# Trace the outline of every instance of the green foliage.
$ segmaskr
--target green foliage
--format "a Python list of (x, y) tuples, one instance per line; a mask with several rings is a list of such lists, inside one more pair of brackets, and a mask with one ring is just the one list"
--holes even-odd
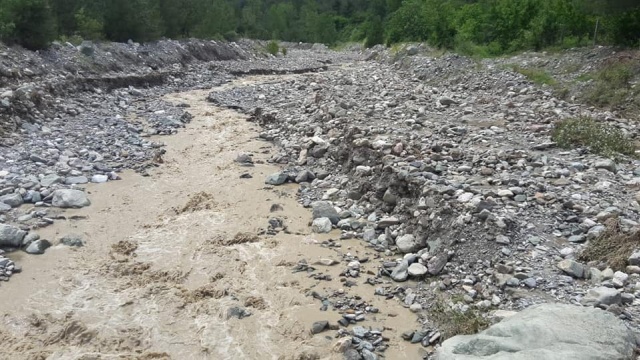
[(270, 41), (266, 46), (266, 51), (270, 54), (275, 56), (278, 54), (279, 50), (279, 46), (278, 42), (274, 41)]
[(425, 16), (426, 12), (425, 3), (423, 0), (406, 0), (398, 10), (391, 15), (386, 26), (387, 43), (391, 44), (403, 41), (419, 41), (424, 39), (429, 33), (428, 21)]
[(640, 71), (640, 61), (636, 60), (628, 60), (606, 65), (604, 68), (593, 75), (595, 80), (591, 89), (586, 92), (585, 98), (590, 104), (601, 107), (605, 106), (612, 107), (640, 108), (640, 89), (630, 86), (634, 75)]
[(228, 34), (236, 31), (238, 23), (234, 15), (234, 8), (225, 0), (214, 0), (205, 8), (203, 9), (203, 13), (199, 19), (197, 24), (191, 32), (194, 36), (207, 39), (222, 38), (221, 34)]
[(79, 46), (84, 40), (81, 36), (77, 35), (68, 36), (62, 35), (59, 40), (64, 43), (68, 42), (69, 43), (76, 46)]
[(227, 31), (223, 36), (225, 40), (232, 42), (238, 41), (240, 37), (235, 31), (231, 30), (232, 31)]
[(320, 42), (329, 45), (344, 42), (364, 42), (368, 46), (385, 43), (424, 41), (435, 47), (454, 50), (473, 56), (496, 56), (511, 52), (532, 49), (559, 49), (592, 44), (595, 27), (598, 22), (597, 43), (630, 46), (637, 46), (640, 38), (640, 3), (635, 0), (364, 0), (73, 0), (0, 0), (0, 40), (33, 48), (43, 47), (58, 35), (69, 37), (78, 35), (89, 39), (152, 41), (162, 37), (176, 38), (195, 37), (210, 39), (238, 39), (234, 34), (265, 40), (274, 39), (286, 41)]
[(565, 148), (588, 147), (591, 152), (605, 156), (613, 157), (621, 155), (634, 155), (636, 148), (632, 141), (626, 138), (621, 130), (608, 124), (599, 122), (591, 118), (585, 117), (565, 119), (557, 123), (552, 133), (552, 140), (557, 143), (560, 147)]
[(82, 8), (75, 14), (75, 18), (77, 26), (77, 32), (78, 36), (86, 39), (97, 40), (103, 38), (103, 34), (104, 26), (102, 22), (96, 18), (89, 15), (85, 8)]
[(106, 4), (104, 19), (106, 37), (112, 40), (124, 42), (131, 40), (141, 42), (151, 41), (158, 38), (161, 33), (161, 23), (160, 14), (158, 10), (158, 2), (151, 0), (109, 0)]
[(285, 56), (286, 56), (288, 52), (287, 48), (283, 47), (282, 46), (281, 51), (282, 55)]
[(56, 37), (54, 18), (47, 0), (4, 0), (0, 6), (0, 38), (4, 41), (21, 45), (28, 49), (36, 50), (47, 47)]
[(369, 48), (384, 42), (384, 31), (383, 24), (381, 20), (378, 16), (374, 16), (369, 20), (366, 32), (365, 47)]

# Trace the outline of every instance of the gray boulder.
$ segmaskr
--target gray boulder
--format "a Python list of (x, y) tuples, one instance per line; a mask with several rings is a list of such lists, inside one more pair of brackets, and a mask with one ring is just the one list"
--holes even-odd
[(394, 268), (391, 274), (391, 278), (396, 281), (403, 282), (401, 281), (406, 281), (409, 275), (408, 271), (409, 265), (407, 260), (405, 259), (399, 264)]
[(616, 164), (613, 160), (609, 159), (598, 161), (593, 166), (597, 169), (604, 169), (611, 172), (615, 173), (617, 171)]
[(567, 274), (576, 278), (583, 278), (585, 275), (585, 269), (584, 265), (573, 260), (566, 259), (558, 263), (558, 268)]
[(51, 245), (51, 243), (47, 240), (37, 240), (29, 244), (29, 245), (25, 250), (27, 253), (32, 254), (44, 254), (46, 249), (48, 249)]
[(408, 271), (409, 275), (416, 277), (424, 276), (428, 271), (427, 267), (419, 263), (414, 263), (409, 266)]
[(266, 184), (275, 186), (284, 184), (288, 179), (288, 175), (282, 172), (277, 172), (279, 173), (272, 174), (268, 176), (267, 177), (265, 181)]
[(410, 253), (419, 250), (420, 244), (413, 235), (409, 234), (405, 234), (405, 235), (398, 237), (396, 241), (396, 245), (399, 251), (403, 253)]
[(312, 204), (313, 213), (313, 219), (323, 218), (327, 218), (331, 220), (332, 224), (337, 224), (341, 219), (338, 213), (335, 209), (331, 203), (324, 201), (319, 201)]
[(316, 233), (327, 233), (331, 232), (332, 228), (332, 223), (330, 219), (328, 218), (318, 218), (313, 220), (312, 227), (312, 231)]
[(587, 294), (581, 299), (581, 304), (586, 305), (590, 305), (594, 306), (601, 305), (605, 305), (620, 304), (621, 300), (621, 295), (619, 291), (614, 288), (602, 287), (597, 287), (588, 290)]
[(20, 247), (25, 236), (26, 236), (27, 232), (18, 228), (14, 226), (4, 224), (0, 224), (0, 246), (16, 247)]
[(4, 203), (0, 202), (0, 214), (10, 211), (12, 208), (11, 206)]
[(445, 341), (436, 354), (436, 360), (601, 360), (614, 360), (633, 359), (636, 342), (633, 332), (611, 313), (597, 309), (563, 304), (545, 304), (529, 308), (498, 323), (477, 335), (463, 336), (456, 336)]
[(59, 241), (61, 244), (72, 247), (81, 247), (84, 245), (84, 241), (82, 237), (82, 236), (74, 234), (70, 234), (62, 237)]
[(80, 184), (87, 184), (89, 180), (88, 179), (87, 177), (83, 176), (73, 176), (65, 179), (65, 184), (69, 185)]
[(65, 208), (80, 208), (85, 207), (90, 205), (91, 203), (84, 192), (79, 190), (67, 189), (61, 189), (53, 192), (52, 205), (56, 207)]
[(633, 252), (633, 254), (629, 257), (628, 261), (629, 265), (631, 265), (640, 266), (640, 250), (637, 250)]
[(17, 207), (23, 204), (23, 199), (21, 195), (17, 193), (11, 193), (13, 194), (9, 194), (2, 196), (0, 196), (0, 203), (3, 203), (12, 207)]
[(44, 176), (40, 181), (41, 186), (46, 187), (48, 187), (54, 184), (58, 184), (63, 182), (64, 180), (63, 178), (55, 174), (51, 174)]

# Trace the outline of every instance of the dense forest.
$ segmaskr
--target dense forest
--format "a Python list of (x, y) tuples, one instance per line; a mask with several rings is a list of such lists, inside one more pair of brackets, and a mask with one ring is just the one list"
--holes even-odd
[(527, 49), (540, 49), (552, 47), (570, 47), (596, 43), (638, 47), (640, 43), (640, 1), (636, 0), (0, 0), (0, 40), (10, 44), (18, 44), (30, 49), (44, 48), (54, 40), (78, 41), (82, 39), (144, 42), (164, 38), (183, 38), (190, 37), (234, 40), (239, 37), (323, 43), (333, 45), (341, 42), (364, 41), (367, 46), (383, 43), (389, 44), (406, 41), (426, 41), (434, 46), (483, 55), (495, 55)]

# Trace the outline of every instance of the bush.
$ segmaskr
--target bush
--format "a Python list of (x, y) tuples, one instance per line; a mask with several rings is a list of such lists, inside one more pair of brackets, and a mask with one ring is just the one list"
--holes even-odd
[(383, 24), (379, 17), (376, 16), (370, 20), (367, 26), (366, 34), (365, 47), (370, 48), (374, 46), (379, 44), (383, 44), (384, 40), (384, 31)]
[(608, 124), (598, 122), (592, 118), (584, 117), (565, 119), (557, 123), (552, 133), (552, 140), (563, 148), (587, 147), (594, 153), (606, 156), (615, 156), (619, 154), (630, 155), (634, 155), (636, 150), (634, 145), (630, 140), (626, 138), (621, 130)]
[(83, 38), (93, 40), (99, 40), (103, 38), (103, 30), (104, 26), (101, 21), (89, 15), (85, 9), (86, 8), (81, 8), (75, 15), (75, 19), (77, 24), (78, 30), (78, 35)]
[(279, 43), (274, 40), (268, 43), (266, 47), (266, 51), (270, 54), (275, 56), (278, 54), (279, 50)]
[(225, 40), (229, 41), (230, 42), (234, 42), (238, 41), (240, 37), (239, 36), (235, 31), (228, 31), (223, 35)]
[(81, 45), (84, 40), (81, 36), (77, 35), (70, 36), (66, 36), (62, 35), (59, 40), (64, 43), (68, 42), (69, 43), (75, 46), (77, 46)]
[(594, 75), (594, 86), (586, 94), (586, 101), (593, 105), (602, 107), (606, 106), (613, 107), (625, 106), (626, 107), (640, 107), (640, 100), (638, 99), (639, 91), (631, 87), (631, 82), (634, 76), (640, 69), (640, 62), (636, 61), (628, 61), (612, 64), (607, 66)]
[(288, 52), (287, 48), (283, 47), (282, 46), (281, 51), (283, 56), (286, 56)]

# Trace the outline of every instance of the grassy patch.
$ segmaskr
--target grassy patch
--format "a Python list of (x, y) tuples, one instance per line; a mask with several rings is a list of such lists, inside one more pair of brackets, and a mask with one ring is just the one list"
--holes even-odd
[(629, 256), (636, 250), (640, 248), (640, 232), (635, 232), (631, 234), (625, 234), (621, 232), (618, 219), (613, 218), (605, 221), (606, 230), (595, 239), (589, 241), (586, 247), (580, 255), (579, 259), (586, 262), (591, 261), (604, 262), (614, 270), (625, 270)]
[(584, 73), (576, 77), (576, 81), (582, 82), (586, 82), (594, 79), (594, 75), (591, 73)]
[(585, 100), (590, 104), (601, 107), (608, 107), (617, 108), (622, 107), (628, 110), (633, 110), (640, 109), (640, 88), (632, 86), (632, 81), (634, 77), (640, 69), (640, 60), (629, 60), (608, 65), (601, 70), (592, 75), (594, 82), (593, 86), (585, 95)]
[(487, 328), (491, 325), (490, 321), (483, 316), (477, 309), (470, 309), (465, 312), (451, 308), (444, 304), (443, 300), (436, 300), (433, 304), (429, 311), (428, 319), (439, 329), (442, 335), (442, 339), (446, 339), (458, 335), (468, 335), (475, 334)]
[(274, 40), (275, 41), (270, 41), (266, 46), (266, 51), (270, 54), (275, 56), (278, 54), (279, 50), (279, 46), (278, 42)]
[(582, 67), (580, 64), (576, 63), (570, 63), (565, 66), (564, 69), (563, 68), (565, 74), (573, 74), (579, 71)]
[(606, 156), (614, 157), (619, 154), (630, 155), (634, 155), (636, 150), (633, 142), (626, 138), (621, 130), (613, 126), (600, 122), (588, 117), (580, 117), (562, 120), (556, 124), (552, 134), (552, 140), (557, 143), (559, 147), (566, 148), (587, 147), (594, 153)]
[(552, 86), (556, 85), (557, 81), (548, 73), (544, 69), (538, 68), (525, 68), (518, 65), (513, 64), (508, 66), (514, 71), (519, 73), (523, 75), (528, 79), (536, 84), (541, 85), (547, 85)]

